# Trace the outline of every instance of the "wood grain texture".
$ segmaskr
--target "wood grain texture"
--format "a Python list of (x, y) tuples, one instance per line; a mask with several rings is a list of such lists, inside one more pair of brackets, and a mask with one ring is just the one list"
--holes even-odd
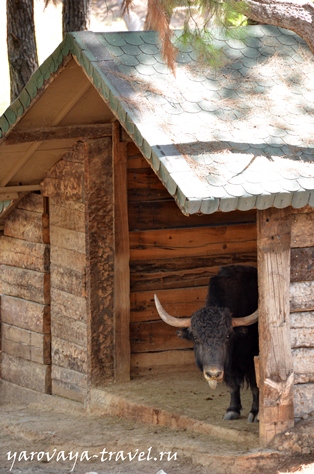
[(293, 426), (294, 422), (293, 395), (293, 363), (291, 354), (289, 316), (290, 312), (289, 301), (290, 267), (291, 218), (289, 209), (281, 210), (271, 208), (265, 211), (259, 211), (257, 220), (258, 232), (259, 304), (259, 328), (260, 350), (259, 362), (260, 378), (260, 441), (264, 446), (270, 443), (274, 436)]
[(165, 258), (169, 259), (173, 258), (207, 256), (212, 256), (222, 254), (228, 254), (235, 252), (256, 251), (256, 226), (253, 224), (245, 224), (247, 225), (208, 227), (202, 228), (202, 232), (197, 228), (172, 229), (135, 232), (130, 232), (130, 255), (131, 261), (138, 261)]
[(115, 248), (114, 253), (114, 316), (115, 346), (115, 382), (129, 381), (130, 377), (130, 271), (129, 263), (130, 257), (128, 215), (127, 165), (127, 143), (121, 142), (120, 137), (121, 131), (119, 122), (113, 123), (113, 131), (112, 135), (113, 145), (112, 149), (113, 157), (114, 179), (114, 233), (115, 239), (114, 244)]
[(37, 212), (21, 209), (15, 209), (7, 218), (4, 225), (4, 235), (18, 239), (26, 240), (32, 242), (39, 242), (43, 243), (47, 242), (46, 230), (47, 228), (47, 216), (43, 214)]
[(39, 333), (48, 334), (50, 333), (50, 306), (36, 303), (34, 302), (19, 298), (12, 297), (5, 295), (1, 295), (1, 318), (2, 322), (18, 327)]
[(293, 282), (310, 281), (314, 281), (314, 245), (313, 247), (292, 249), (291, 252), (291, 281)]
[(23, 269), (6, 265), (0, 265), (0, 276), (2, 284), (2, 293), (11, 296), (18, 297), (38, 303), (43, 304), (50, 304), (50, 274), (37, 272), (32, 270)]
[(108, 138), (88, 141), (86, 147), (85, 176), (86, 216), (87, 246), (87, 292), (88, 336), (89, 372), (92, 385), (100, 385), (114, 381), (115, 368), (114, 357), (114, 290), (113, 286), (114, 278), (114, 205), (112, 147), (112, 141)]
[(1, 330), (2, 344), (2, 351), (13, 356), (19, 357), (25, 360), (28, 360), (42, 364), (51, 364), (50, 349), (50, 334), (42, 334), (3, 323), (2, 324)]
[(3, 235), (0, 238), (0, 260), (2, 264), (33, 270), (40, 272), (48, 272), (49, 268), (50, 254), (48, 245), (43, 243), (35, 242), (31, 242), (24, 240)]
[(3, 379), (13, 383), (39, 392), (48, 394), (51, 393), (51, 365), (43, 365), (4, 353), (2, 353), (2, 370), (1, 375)]
[(302, 247), (300, 248), (309, 247), (314, 247), (314, 212), (307, 210), (308, 212), (293, 213), (292, 217), (291, 240), (291, 247), (293, 248)]

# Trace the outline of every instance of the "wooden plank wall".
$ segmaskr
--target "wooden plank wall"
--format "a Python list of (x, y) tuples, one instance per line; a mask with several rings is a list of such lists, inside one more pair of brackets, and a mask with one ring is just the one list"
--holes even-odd
[(299, 417), (314, 411), (314, 214), (313, 209), (307, 207), (300, 210), (293, 211), (292, 220), (291, 251), (291, 273), (290, 296), (290, 325), (291, 343), (294, 366), (295, 379), (294, 380), (294, 408), (295, 416)]
[(87, 314), (85, 285), (86, 267), (85, 205), (83, 201), (84, 179), (84, 145), (81, 143), (74, 147), (49, 171), (43, 183), (43, 194), (49, 197), (51, 260), (51, 324), (52, 342), (51, 346), (52, 364), (52, 393), (78, 401), (84, 402), (87, 391)]
[(131, 374), (135, 376), (156, 370), (184, 367), (188, 364), (195, 364), (190, 343), (177, 337), (175, 328), (169, 327), (161, 321), (156, 312), (153, 301), (153, 295), (157, 292), (166, 310), (176, 316), (188, 316), (203, 306), (210, 277), (216, 274), (222, 265), (235, 264), (247, 264), (256, 265), (256, 212), (217, 213), (209, 216), (194, 215), (188, 217), (183, 215), (172, 198), (134, 145), (130, 143), (128, 147), (128, 194), (130, 246), (131, 325), (130, 329), (131, 351)]
[(49, 262), (49, 238), (48, 217), (45, 198), (41, 195), (32, 193), (24, 197), (5, 222), (4, 234), (0, 239), (0, 254), (1, 312), (2, 378), (11, 382), (40, 392), (51, 393), (50, 316), (50, 285)]

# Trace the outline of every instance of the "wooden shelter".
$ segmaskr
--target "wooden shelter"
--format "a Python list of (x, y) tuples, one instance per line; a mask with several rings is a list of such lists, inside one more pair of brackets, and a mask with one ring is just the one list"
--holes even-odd
[(39, 68), (20, 95), (0, 119), (0, 198), (3, 202), (0, 217), (3, 233), (0, 240), (2, 379), (35, 390), (87, 402), (91, 389), (152, 371), (180, 370), (193, 362), (192, 347), (159, 319), (152, 298), (157, 291), (166, 309), (174, 315), (187, 316), (203, 305), (209, 280), (223, 264), (249, 264), (258, 266), (260, 356), (256, 364), (261, 394), (260, 437), (262, 445), (294, 424), (294, 419), (314, 410), (314, 137), (313, 60), (304, 42), (295, 34), (270, 26), (249, 27), (244, 41), (218, 38), (214, 43), (221, 50), (224, 64), (220, 69), (197, 65), (192, 47), (180, 43), (175, 78), (160, 58), (157, 36), (152, 32), (95, 33), (87, 32), (69, 34), (53, 54)]

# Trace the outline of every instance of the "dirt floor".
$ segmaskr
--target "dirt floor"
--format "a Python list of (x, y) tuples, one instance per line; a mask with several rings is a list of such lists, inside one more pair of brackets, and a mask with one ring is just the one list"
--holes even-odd
[[(263, 450), (258, 447), (258, 424), (247, 424), (246, 418), (250, 403), (249, 392), (245, 392), (243, 416), (240, 420), (229, 422), (221, 420), (230, 396), (223, 385), (216, 392), (211, 391), (198, 372), (194, 371), (183, 376), (161, 376), (139, 378), (126, 384), (109, 386), (105, 389), (91, 392), (91, 409), (88, 414), (81, 404), (57, 397), (39, 394), (3, 381), (0, 384), (0, 474), (11, 472), (26, 474), (36, 473), (50, 474), (74, 472), (80, 474), (94, 473), (131, 474), (210, 474), (252, 474), (294, 472), (314, 473), (314, 417), (303, 420), (281, 440), (275, 448)], [(114, 415), (118, 410), (126, 416), (122, 419)]]

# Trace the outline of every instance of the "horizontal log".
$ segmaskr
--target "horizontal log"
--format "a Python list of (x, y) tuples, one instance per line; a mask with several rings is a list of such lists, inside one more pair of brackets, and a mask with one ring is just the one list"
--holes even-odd
[(51, 264), (57, 266), (62, 266), (73, 270), (77, 272), (85, 273), (86, 265), (86, 256), (84, 253), (78, 252), (72, 250), (61, 248), (56, 246), (52, 246), (51, 251)]
[(178, 337), (176, 333), (177, 329), (166, 324), (162, 321), (152, 321), (154, 322), (131, 323), (130, 328), (130, 337), (131, 351), (132, 353), (145, 352), (151, 352), (178, 349), (192, 348), (192, 343), (184, 339)]
[(229, 254), (235, 252), (249, 252), (256, 251), (256, 226), (253, 224), (213, 227), (203, 227), (201, 233), (198, 228), (173, 229), (133, 232), (130, 233), (130, 257), (132, 261), (185, 257), (212, 256), (216, 255)]
[(296, 248), (291, 250), (291, 282), (300, 281), (314, 281), (314, 246), (309, 248)]
[(198, 370), (195, 365), (195, 360), (194, 353), (192, 349), (186, 350), (177, 350), (161, 352), (137, 353), (131, 355), (131, 376), (145, 375), (149, 374), (151, 375), (159, 371), (170, 371), (172, 367), (176, 372), (181, 369), (185, 371), (191, 368)]
[(55, 246), (66, 249), (73, 250), (77, 252), (85, 254), (86, 250), (86, 240), (85, 233), (72, 230), (66, 229), (52, 225), (50, 227), (50, 238), (51, 246)]
[(313, 412), (314, 400), (314, 388), (313, 383), (302, 383), (294, 386), (294, 413), (295, 417), (301, 417), (312, 412)]
[(297, 328), (299, 329), (294, 328), (290, 329), (290, 333), (291, 347), (294, 348), (313, 348), (314, 346), (314, 327), (310, 328), (306, 327), (302, 328)]
[(38, 242), (43, 243), (47, 240), (46, 235), (46, 226), (47, 228), (46, 217), (42, 214), (37, 212), (20, 209), (15, 209), (7, 218), (4, 225), (4, 235), (7, 236), (25, 240), (32, 242)]
[(79, 372), (87, 375), (87, 353), (85, 348), (77, 344), (61, 339), (57, 337), (52, 337), (52, 343), (51, 350), (52, 364)]
[[(176, 317), (185, 316), (190, 316), (195, 311), (204, 306), (208, 287), (185, 288), (173, 290), (162, 290), (158, 291), (158, 296), (166, 311)], [(160, 321), (160, 318), (157, 312), (154, 301), (154, 291), (144, 291), (130, 294), (131, 304), (131, 322), (152, 321)]]
[(293, 362), (295, 374), (299, 374), (310, 375), (314, 376), (314, 348), (307, 348), (301, 347), (303, 348), (297, 348), (292, 350)]
[(112, 135), (112, 124), (83, 124), (81, 125), (59, 126), (35, 128), (29, 129), (13, 130), (6, 139), (4, 143), (6, 145), (34, 142), (40, 142), (50, 140), (77, 139), (82, 138), (86, 139), (91, 138), (98, 138)]
[(128, 170), (127, 182), (128, 190), (128, 198), (129, 202), (138, 201), (149, 201), (165, 199), (169, 199), (169, 194), (167, 190), (152, 170), (150, 167), (146, 169), (134, 169)]
[(37, 303), (23, 299), (2, 295), (1, 298), (1, 316), (2, 322), (39, 333), (50, 334), (50, 306)]
[(290, 284), (290, 306), (291, 312), (300, 311), (314, 311), (314, 281), (310, 282), (295, 282)]
[(308, 212), (304, 213), (298, 213), (292, 215), (291, 238), (291, 247), (294, 248), (314, 247), (314, 212)]
[(86, 321), (87, 317), (87, 303), (85, 298), (74, 295), (52, 287), (51, 290), (51, 313), (53, 318), (56, 315), (65, 315), (69, 318), (80, 321)]
[(51, 329), (53, 336), (67, 341), (72, 342), (81, 346), (87, 348), (87, 324), (84, 322), (71, 319), (73, 318), (69, 318), (64, 314), (58, 314), (54, 313), (53, 318), (51, 324)]
[(49, 200), (49, 208), (50, 206), (59, 207), (64, 207), (67, 209), (71, 209), (75, 211), (84, 212), (85, 214), (85, 203), (83, 202), (71, 201), (73, 200), (67, 199), (66, 201), (62, 198), (55, 196), (56, 197), (51, 197)]
[(28, 360), (42, 364), (51, 364), (50, 351), (50, 334), (42, 334), (17, 327), (3, 323), (1, 326), (2, 342), (2, 351), (13, 356), (19, 357), (25, 360)]
[(19, 209), (21, 209), (35, 212), (42, 213), (41, 214), (45, 212), (45, 201), (44, 203), (45, 198), (40, 194), (34, 193), (36, 192), (32, 192), (23, 197), (23, 198), (19, 203), (17, 207)]
[(29, 242), (29, 241), (6, 236), (2, 236), (0, 239), (0, 262), (7, 265), (20, 267), (41, 272), (49, 272), (50, 256), (49, 247), (47, 244), (36, 242)]
[(58, 206), (54, 206), (52, 203), (50, 206), (50, 225), (55, 226), (62, 228), (80, 232), (85, 233), (85, 208), (83, 211), (74, 209), (70, 207)]
[(209, 257), (191, 257), (168, 259), (149, 260), (145, 261), (131, 262), (130, 266), (131, 282), (131, 291), (135, 292), (139, 291), (178, 288), (203, 286), (207, 286), (211, 277), (216, 274), (221, 266), (236, 264), (246, 264), (256, 266), (256, 251), (253, 252), (235, 253), (220, 255), (216, 255)]
[(76, 371), (53, 365), (52, 368), (52, 394), (67, 398), (74, 400), (78, 402), (84, 403), (86, 397), (87, 389), (87, 376)]
[(42, 183), (42, 192), (44, 196), (50, 197), (54, 197), (66, 200), (70, 200), (78, 202), (83, 202), (84, 180), (84, 167), (83, 163), (78, 162), (66, 161), (63, 159), (56, 164), (48, 173), (48, 174)]
[(51, 394), (51, 366), (39, 364), (34, 362), (22, 359), (2, 352), (2, 367), (1, 375), (3, 379), (20, 386), (34, 390), (43, 393)]
[(163, 229), (189, 227), (217, 226), (234, 224), (256, 223), (256, 210), (244, 212), (235, 211), (229, 213), (219, 212), (208, 215), (192, 215), (188, 217), (181, 212), (174, 200), (171, 197), (170, 199), (159, 201), (148, 201), (130, 202), (128, 207), (129, 211), (129, 231), (138, 230)]
[(85, 272), (78, 272), (69, 268), (58, 266), (51, 264), (51, 287), (70, 293), (77, 296), (82, 297), (86, 296), (86, 276)]
[(9, 296), (17, 297), (42, 304), (50, 304), (50, 274), (37, 272), (32, 270), (22, 269), (5, 265), (0, 265), (0, 277), (2, 284), (2, 293)]

